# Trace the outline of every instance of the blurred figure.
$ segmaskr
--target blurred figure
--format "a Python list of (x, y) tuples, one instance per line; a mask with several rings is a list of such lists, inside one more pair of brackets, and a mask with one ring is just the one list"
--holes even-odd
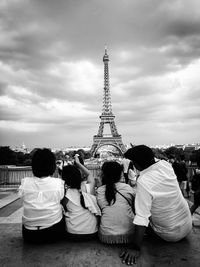
[(189, 192), (188, 188), (189, 186), (188, 182), (187, 173), (188, 171), (184, 160), (183, 160), (180, 162), (175, 156), (171, 155), (169, 156), (169, 160), (171, 163), (177, 178), (180, 188), (182, 192), (183, 196), (188, 197), (189, 197)]
[(193, 204), (190, 209), (192, 215), (194, 213), (196, 209), (200, 206), (200, 168), (198, 165), (198, 168), (194, 170), (194, 174), (192, 178), (192, 189), (194, 192), (194, 200)]
[(56, 165), (58, 170), (59, 177), (62, 177), (62, 170), (64, 166), (71, 165), (73, 164), (71, 160), (70, 162), (70, 158), (69, 155), (64, 155), (62, 159), (56, 161)]
[(190, 197), (190, 187), (188, 177), (188, 171), (187, 166), (185, 161), (185, 157), (184, 155), (180, 155), (180, 164), (182, 168), (183, 173), (183, 177), (184, 177), (180, 187), (182, 191), (184, 196), (188, 198)]
[(123, 168), (123, 174), (125, 179), (125, 183), (128, 184), (128, 173), (130, 166), (131, 161), (128, 159), (124, 157), (122, 160), (122, 163), (121, 161)]
[(139, 175), (138, 171), (135, 168), (132, 162), (133, 161), (131, 161), (127, 158), (126, 151), (124, 154), (124, 159), (122, 160), (123, 170), (124, 176), (127, 181), (126, 184), (127, 182), (130, 186), (134, 187), (136, 186), (136, 182), (137, 178)]

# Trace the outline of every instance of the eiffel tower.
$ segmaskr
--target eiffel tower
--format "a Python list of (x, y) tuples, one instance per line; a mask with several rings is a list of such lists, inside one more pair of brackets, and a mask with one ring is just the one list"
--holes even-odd
[[(93, 144), (91, 148), (91, 153), (94, 157), (99, 148), (102, 146), (106, 145), (110, 145), (115, 146), (119, 151), (122, 155), (125, 150), (124, 144), (123, 144), (121, 135), (118, 134), (117, 128), (114, 120), (115, 116), (113, 115), (111, 102), (111, 98), (109, 84), (109, 68), (108, 64), (109, 60), (109, 57), (107, 53), (107, 49), (105, 46), (105, 53), (103, 57), (104, 67), (104, 88), (103, 103), (102, 114), (99, 116), (101, 120), (98, 132), (98, 134), (93, 136)], [(104, 124), (109, 124), (111, 133), (110, 137), (103, 134), (104, 130)]]

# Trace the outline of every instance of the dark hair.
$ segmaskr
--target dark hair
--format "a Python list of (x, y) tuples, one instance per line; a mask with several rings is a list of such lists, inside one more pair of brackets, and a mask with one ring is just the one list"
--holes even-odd
[(109, 203), (110, 206), (112, 201), (114, 205), (116, 198), (115, 193), (116, 195), (115, 188), (115, 183), (119, 181), (121, 177), (122, 167), (118, 162), (112, 161), (107, 161), (109, 162), (104, 162), (104, 164), (102, 166), (102, 184), (107, 186), (106, 187), (105, 196), (108, 203)]
[(125, 152), (124, 156), (129, 159), (135, 164), (140, 165), (138, 166), (142, 168), (142, 170), (147, 168), (153, 164), (155, 163), (154, 153), (153, 153), (152, 149), (147, 146), (143, 145), (137, 145), (139, 146), (135, 146), (129, 149)]
[(80, 170), (74, 165), (66, 165), (68, 166), (64, 166), (62, 170), (62, 178), (69, 187), (75, 189), (79, 190), (80, 194), (80, 202), (83, 208), (88, 209), (85, 206), (85, 204), (81, 189), (81, 186), (82, 178)]
[(56, 167), (55, 156), (49, 149), (45, 148), (41, 149), (37, 149), (33, 155), (32, 160), (32, 171), (34, 175), (35, 176), (41, 178), (41, 177), (50, 176), (55, 172)]

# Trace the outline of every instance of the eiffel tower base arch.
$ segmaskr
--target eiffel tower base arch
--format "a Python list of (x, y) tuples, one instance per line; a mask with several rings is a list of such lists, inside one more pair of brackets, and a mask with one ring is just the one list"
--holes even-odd
[(102, 137), (94, 136), (93, 139), (93, 144), (91, 148), (90, 152), (93, 157), (96, 155), (99, 148), (105, 145), (111, 145), (115, 147), (119, 150), (120, 155), (124, 155), (123, 154), (125, 151), (125, 147), (123, 143), (122, 144), (122, 139), (120, 135), (116, 137)]

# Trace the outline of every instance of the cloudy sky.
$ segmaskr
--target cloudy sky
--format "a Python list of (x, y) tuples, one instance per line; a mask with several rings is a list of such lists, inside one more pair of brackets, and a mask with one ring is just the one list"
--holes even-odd
[(103, 64), (102, 59), (106, 43), (110, 60), (109, 66), (110, 74), (110, 86), (112, 101), (112, 107), (118, 131), (121, 135), (124, 143), (145, 144), (151, 145), (160, 144), (179, 144), (196, 142), (200, 140), (200, 0), (192, 0), (84, 0), (0, 0), (0, 145), (19, 146), (24, 142), (27, 147), (56, 147), (63, 148), (69, 146), (92, 145), (93, 135), (97, 134), (100, 121), (99, 116), (102, 110), (103, 86)]

